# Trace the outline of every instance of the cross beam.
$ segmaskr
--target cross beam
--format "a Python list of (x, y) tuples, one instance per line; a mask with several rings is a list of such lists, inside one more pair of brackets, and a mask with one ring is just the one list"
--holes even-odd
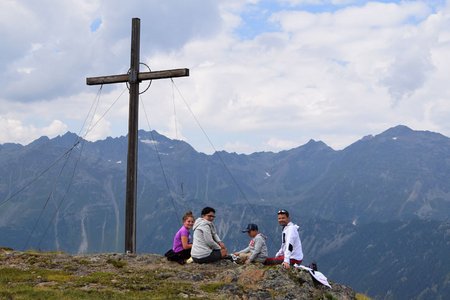
[[(140, 72), (138, 75), (138, 81), (158, 79), (167, 78), (180, 77), (189, 76), (189, 69), (178, 69), (166, 70), (147, 72)], [(115, 75), (94, 77), (88, 78), (86, 80), (87, 85), (94, 85), (107, 84), (129, 82), (130, 80), (130, 74), (121, 74), (119, 75)]]
[(189, 76), (189, 69), (177, 69), (147, 72), (139, 73), (140, 57), (140, 18), (132, 18), (131, 52), (130, 71), (126, 74), (112, 75), (86, 78), (87, 85), (94, 85), (118, 83), (128, 82), (130, 98), (129, 103), (128, 143), (127, 166), (126, 201), (125, 215), (125, 253), (136, 253), (136, 197), (137, 181), (138, 119), (139, 97), (139, 83), (144, 80), (162, 79), (167, 78)]

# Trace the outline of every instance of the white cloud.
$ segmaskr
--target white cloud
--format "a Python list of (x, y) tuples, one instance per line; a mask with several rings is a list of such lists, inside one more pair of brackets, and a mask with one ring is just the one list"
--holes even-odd
[[(8, 46), (2, 53), (3, 60), (0, 60), (0, 81), (10, 83), (0, 90), (0, 97), (12, 98), (18, 101), (50, 100), (59, 96), (71, 95), (81, 91), (85, 88), (83, 77), (96, 75), (126, 73), (128, 67), (130, 24), (131, 17), (145, 13), (147, 22), (143, 19), (141, 34), (141, 46), (145, 53), (153, 53), (158, 50), (171, 51), (177, 49), (190, 39), (201, 38), (215, 33), (221, 22), (216, 6), (213, 1), (192, 1), (188, 3), (183, 1), (165, 2), (155, 1), (132, 1), (125, 4), (120, 1), (97, 1), (92, 4), (88, 1), (72, 1), (56, 2), (47, 0), (22, 4), (12, 1), (0, 4), (0, 10), (6, 18), (8, 12), (10, 16), (1, 24), (6, 26), (0, 30), (0, 41)], [(102, 20), (102, 25), (96, 32), (91, 32), (91, 24), (99, 18)], [(34, 72), (23, 72), (23, 70), (31, 70)]]
[(421, 88), (435, 67), (432, 63), (429, 42), (416, 37), (406, 38), (398, 41), (399, 45), (396, 48), (397, 53), (392, 55), (394, 56), (392, 62), (386, 70), (387, 76), (380, 81), (387, 86), (390, 94), (396, 101), (399, 101), (406, 97), (411, 96), (417, 89)]
[(331, 1), (321, 0), (280, 0), (281, 3), (285, 3), (291, 5), (291, 6), (302, 5), (323, 5), (328, 3)]
[[(342, 148), (364, 135), (378, 133), (392, 126), (403, 124), (419, 129), (429, 129), (450, 135), (444, 113), (450, 110), (447, 72), (450, 66), (450, 6), (435, 6), (429, 1), (368, 2), (356, 1), (280, 1), (283, 11), (272, 11), (260, 1), (142, 1), (65, 1), (56, 3), (46, 0), (39, 2), (4, 1), (0, 3), (0, 38), (3, 47), (0, 59), (0, 119), (0, 130), (14, 132), (26, 143), (36, 138), (55, 120), (60, 120), (69, 130), (78, 133), (99, 87), (85, 86), (85, 77), (125, 73), (129, 63), (131, 17), (141, 17), (141, 61), (146, 63), (154, 70), (188, 67), (191, 77), (174, 79), (190, 108), (185, 105), (169, 80), (154, 81), (150, 89), (142, 98), (145, 103), (151, 128), (175, 138), (185, 139), (200, 151), (212, 152), (191, 114), (190, 109), (216, 145), (217, 150), (252, 152), (293, 147), (310, 139), (322, 140), (334, 148)], [(126, 92), (87, 138), (94, 139), (127, 134), (128, 97)], [(102, 115), (123, 90), (125, 85), (104, 87), (96, 115)], [(264, 13), (261, 24), (247, 24), (244, 14), (255, 6)], [(325, 12), (308, 11), (303, 4), (336, 5)], [(252, 37), (239, 35), (239, 29), (249, 26), (259, 26)], [(0, 142), (20, 140), (4, 132)], [(147, 121), (141, 109), (140, 127), (148, 129)], [(52, 134), (65, 127), (54, 122)], [(177, 104), (175, 119), (173, 100)]]
[(24, 144), (28, 144), (31, 140), (28, 138), (31, 136), (47, 136), (52, 138), (58, 135), (64, 134), (68, 129), (66, 124), (59, 120), (54, 120), (48, 125), (44, 127), (40, 128), (29, 125), (25, 125), (21, 120), (4, 118), (5, 117), (0, 116), (0, 142), (6, 142)]
[(297, 141), (290, 140), (286, 140), (274, 138), (271, 138), (265, 143), (276, 152), (289, 149), (294, 148), (300, 145), (301, 144)]
[[(365, 6), (343, 9), (333, 13), (318, 14), (286, 11), (274, 15), (272, 21), (282, 24), (283, 32), (261, 34), (252, 40), (240, 41), (224, 33), (212, 39), (188, 43), (179, 54), (181, 58), (170, 56), (172, 60), (189, 61), (192, 65), (192, 76), (188, 80), (203, 83), (188, 90), (194, 100), (193, 109), (215, 132), (226, 131), (231, 140), (239, 133), (247, 132), (250, 137), (256, 132), (266, 131), (270, 141), (276, 140), (271, 135), (278, 129), (292, 133), (286, 140), (297, 140), (298, 130), (305, 140), (322, 138), (336, 148), (342, 148), (364, 135), (384, 131), (387, 127), (402, 124), (413, 126), (423, 123), (423, 114), (419, 115), (424, 103), (419, 102), (416, 111), (412, 111), (405, 117), (402, 112), (406, 105), (393, 109), (391, 104), (401, 96), (409, 101), (419, 101), (411, 99), (435, 72), (430, 54), (434, 45), (436, 31), (424, 25), (434, 17), (424, 3), (383, 4), (372, 3)], [(400, 70), (406, 67), (410, 75), (406, 81), (400, 75)], [(414, 44), (426, 46), (421, 51), (420, 46), (407, 48)], [(255, 145), (263, 145), (262, 141), (253, 140)], [(266, 144), (259, 147), (275, 147)], [(157, 61), (165, 61), (160, 56)], [(202, 49), (211, 49), (205, 53)], [(380, 14), (387, 17), (379, 18)]]
[[(249, 144), (244, 143), (239, 141), (235, 142), (229, 142), (225, 143), (225, 147), (229, 152), (244, 153), (250, 153), (254, 151), (254, 146)], [(220, 151), (220, 149), (216, 149), (216, 150)]]
[(40, 130), (42, 133), (42, 135), (44, 135), (52, 137), (62, 134), (64, 134), (67, 130), (68, 129), (66, 124), (59, 120), (53, 120), (52, 123), (45, 127)]
[(95, 114), (90, 123), (86, 129), (86, 132), (84, 133), (84, 137), (86, 140), (95, 141), (100, 139), (104, 139), (106, 137), (111, 134), (111, 124), (108, 120), (104, 118), (103, 119), (101, 114)]

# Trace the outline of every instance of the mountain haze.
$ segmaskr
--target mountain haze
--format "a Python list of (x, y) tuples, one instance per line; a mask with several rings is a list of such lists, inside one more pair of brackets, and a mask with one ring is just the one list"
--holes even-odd
[[(249, 241), (240, 231), (248, 222), (257, 223), (269, 239), (269, 252), (273, 255), (279, 246), (280, 229), (276, 221), (276, 211), (284, 207), (291, 212), (292, 220), (300, 225), (306, 264), (316, 259), (322, 272), (334, 279), (375, 297), (390, 299), (421, 299), (438, 298), (450, 294), (450, 228), (449, 224), (450, 206), (450, 139), (438, 133), (413, 130), (405, 126), (397, 126), (374, 136), (367, 136), (338, 152), (320, 141), (311, 140), (305, 145), (278, 153), (260, 152), (247, 155), (222, 151), (209, 155), (198, 152), (184, 141), (172, 140), (155, 132), (139, 131), (138, 200), (137, 248), (140, 253), (164, 253), (171, 245), (172, 236), (181, 225), (180, 218), (184, 211), (191, 210), (197, 215), (203, 206), (216, 207), (218, 231), (230, 250), (242, 249)], [(123, 252), (125, 181), (127, 138), (122, 136), (89, 143), (71, 132), (52, 139), (42, 137), (28, 145), (0, 144), (0, 244), (20, 250), (31, 248), (46, 250), (61, 250), (72, 253)], [(433, 276), (415, 276), (429, 266), (433, 268)]]

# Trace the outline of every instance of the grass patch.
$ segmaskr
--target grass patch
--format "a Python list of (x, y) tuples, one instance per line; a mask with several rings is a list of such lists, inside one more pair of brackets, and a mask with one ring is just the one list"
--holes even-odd
[(357, 293), (355, 297), (357, 300), (371, 300), (371, 298), (363, 294), (359, 293)]
[(107, 285), (105, 286), (111, 285), (111, 281), (115, 278), (116, 275), (112, 273), (106, 272), (95, 272), (88, 275), (80, 277), (75, 278), (74, 283), (78, 286), (83, 286), (87, 284), (96, 284)]
[(337, 298), (331, 294), (330, 293), (326, 293), (324, 296), (325, 299), (330, 300), (338, 300), (338, 298)]
[(103, 289), (115, 291), (115, 293), (120, 293), (121, 297), (128, 299), (177, 299), (179, 294), (188, 292), (191, 293), (194, 291), (193, 284), (168, 280), (164, 280), (165, 276), (161, 277), (156, 272), (152, 272), (140, 274), (132, 274), (128, 273), (120, 274), (97, 272), (78, 279), (77, 284), (79, 285), (88, 286), (91, 284), (96, 284)]
[(137, 299), (181, 299), (181, 297), (167, 297), (159, 295), (155, 296), (152, 292), (121, 292), (110, 290), (95, 290), (85, 291), (73, 289), (66, 289), (64, 290), (36, 288), (24, 287), (23, 287), (8, 291), (0, 291), (0, 299), (27, 299), (50, 300), (67, 300), (90, 299), (108, 300)]
[[(11, 268), (0, 268), (0, 299), (38, 299), (47, 300), (97, 299), (113, 300), (118, 299), (183, 299), (182, 294), (190, 294), (195, 293), (195, 289), (191, 283), (182, 282), (169, 280), (165, 280), (169, 273), (153, 272), (148, 272), (139, 274), (131, 273), (126, 273), (120, 274), (105, 272), (95, 272), (85, 276), (78, 276), (62, 271), (48, 270), (42, 269), (22, 270)], [(51, 284), (46, 285), (47, 282)]]
[(75, 260), (78, 264), (83, 265), (89, 265), (90, 263), (87, 259), (83, 258), (79, 259), (74, 259), (74, 262)]
[(209, 283), (201, 285), (200, 288), (201, 290), (206, 292), (209, 293), (213, 293), (217, 292), (217, 290), (223, 287), (226, 283), (220, 282), (212, 282), (214, 283)]
[(118, 268), (122, 268), (127, 265), (126, 261), (120, 260), (121, 259), (116, 259), (109, 258), (106, 262), (113, 265), (114, 267)]
[(24, 251), (23, 254), (27, 256), (33, 255), (31, 256), (37, 256), (41, 257), (45, 256), (52, 257), (56, 255), (64, 254), (64, 252), (60, 251), (48, 251), (42, 252), (37, 250), (31, 249)]
[(0, 287), (6, 284), (11, 283), (37, 283), (45, 281), (51, 281), (64, 282), (68, 281), (72, 279), (71, 275), (63, 271), (42, 269), (26, 270), (28, 271), (11, 268), (0, 268)]
[(33, 281), (38, 277), (34, 274), (33, 274), (29, 271), (24, 271), (11, 268), (1, 268), (0, 271), (0, 287), (1, 287), (6, 284), (13, 282), (28, 282)]
[(62, 268), (65, 270), (63, 271), (70, 272), (74, 272), (78, 270), (78, 266), (71, 263), (66, 263), (62, 265)]
[(68, 274), (60, 273), (62, 274), (50, 274), (46, 276), (46, 278), (48, 281), (52, 281), (62, 283), (69, 282), (73, 280), (73, 276)]
[(12, 251), (13, 251), (15, 250), (9, 247), (0, 246), (0, 251), (4, 250), (2, 251), (9, 251), (7, 252)]

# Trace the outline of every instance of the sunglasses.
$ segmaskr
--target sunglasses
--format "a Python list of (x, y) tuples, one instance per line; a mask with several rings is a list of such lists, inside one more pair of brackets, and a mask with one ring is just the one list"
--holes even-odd
[(278, 211), (277, 214), (288, 214), (288, 211), (286, 210), (282, 209)]
[(204, 216), (211, 218), (215, 218), (217, 216), (214, 215), (210, 215), (208, 214)]

